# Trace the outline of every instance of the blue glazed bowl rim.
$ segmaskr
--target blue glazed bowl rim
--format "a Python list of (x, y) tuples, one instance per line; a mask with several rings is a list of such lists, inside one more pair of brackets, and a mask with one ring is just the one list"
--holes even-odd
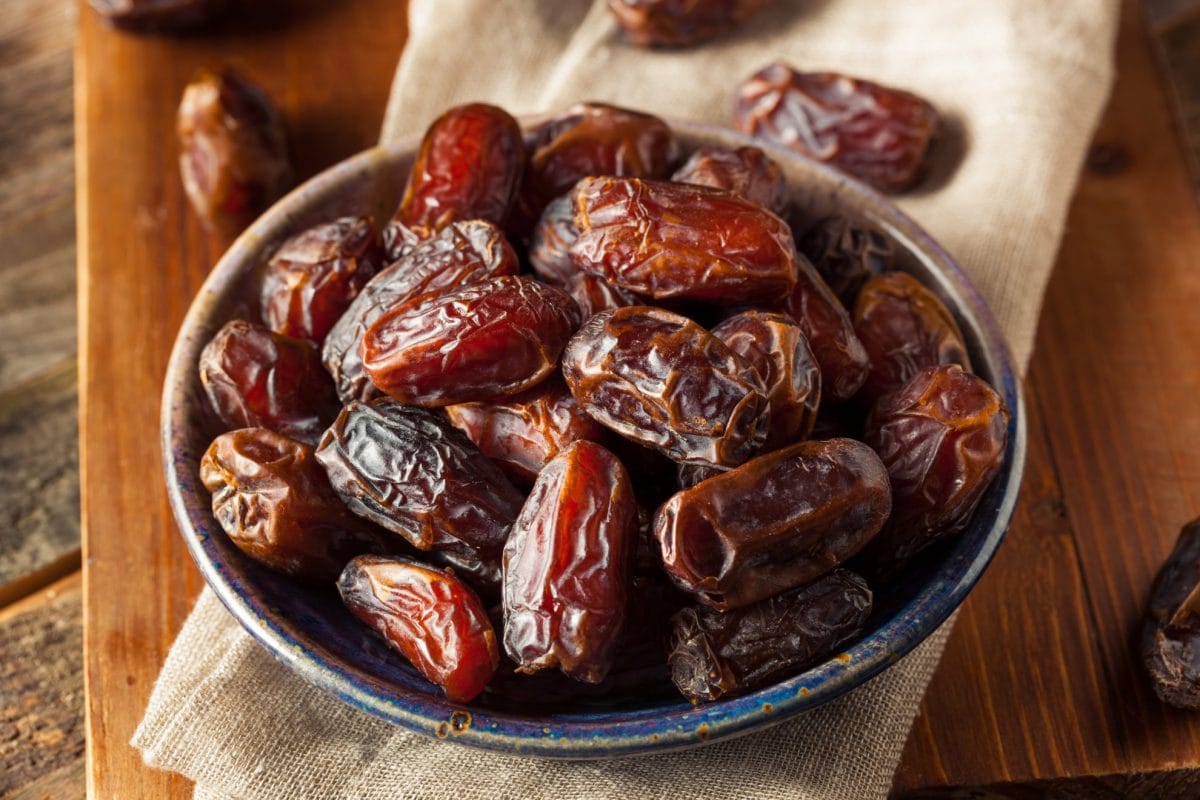
[(318, 174), (279, 201), (240, 236), (213, 269), (189, 309), (172, 352), (165, 378), (160, 432), (166, 484), (172, 511), (188, 548), (203, 577), (226, 608), (252, 636), (305, 681), (370, 714), (419, 733), (493, 751), (551, 758), (593, 758), (668, 752), (711, 743), (777, 724), (833, 699), (870, 680), (915, 648), (953, 613), (986, 569), (1005, 535), (1015, 507), (1024, 465), (1026, 442), (1023, 393), (1005, 339), (981, 295), (951, 257), (926, 232), (879, 193), (822, 164), (716, 126), (669, 119), (675, 130), (692, 138), (727, 145), (764, 147), (777, 162), (802, 166), (921, 259), (961, 323), (975, 335), (986, 362), (982, 367), (1011, 410), (1009, 439), (1003, 467), (972, 522), (975, 527), (991, 497), (989, 526), (974, 553), (951, 551), (925, 585), (883, 625), (839, 655), (798, 675), (744, 696), (695, 706), (686, 703), (637, 709), (528, 716), (451, 703), (443, 697), (399, 687), (382, 694), (357, 669), (317, 651), (310, 639), (269, 605), (251, 598), (237, 572), (224, 563), (212, 536), (223, 536), (212, 517), (207, 493), (196, 475), (194, 448), (187, 447), (187, 388), (195, 379), (197, 358), (217, 300), (237, 288), (254, 255), (278, 239), (288, 220), (416, 150), (417, 138), (367, 150)]

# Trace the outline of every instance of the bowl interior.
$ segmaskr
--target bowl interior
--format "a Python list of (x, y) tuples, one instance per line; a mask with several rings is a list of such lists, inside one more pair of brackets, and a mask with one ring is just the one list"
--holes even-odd
[[(873, 677), (929, 635), (961, 602), (999, 546), (1014, 507), (1024, 455), (1024, 416), (1020, 391), (1005, 344), (982, 299), (947, 254), (884, 198), (833, 170), (780, 149), (765, 147), (784, 170), (801, 220), (838, 212), (888, 233), (897, 245), (899, 266), (937, 293), (958, 318), (976, 371), (1003, 395), (1012, 413), (1005, 463), (964, 534), (916, 562), (876, 593), (876, 608), (863, 638), (839, 656), (804, 673), (743, 697), (695, 707), (674, 693), (607, 700), (602, 705), (575, 703), (566, 711), (478, 700), (467, 707), (451, 703), (348, 614), (333, 590), (305, 588), (248, 560), (229, 542), (211, 515), (210, 496), (198, 479), (199, 460), (212, 439), (224, 429), (207, 406), (196, 371), (200, 351), (222, 324), (234, 318), (257, 319), (258, 281), (263, 263), (279, 242), (306, 227), (345, 214), (370, 213), (385, 220), (396, 205), (417, 142), (410, 141), (365, 152), (320, 174), (280, 201), (239, 238), (214, 269), (186, 316), (170, 361), (163, 397), (162, 441), (168, 492), (180, 530), (206, 581), (248, 632), (303, 678), (358, 708), (418, 732), (490, 749), (552, 757), (588, 758), (683, 749), (774, 724), (829, 700)], [(671, 121), (686, 153), (703, 144), (739, 146), (750, 142), (734, 132), (693, 123)]]

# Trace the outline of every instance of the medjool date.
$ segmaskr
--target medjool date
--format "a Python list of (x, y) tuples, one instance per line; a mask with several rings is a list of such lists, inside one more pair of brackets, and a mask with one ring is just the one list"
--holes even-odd
[(608, 0), (609, 7), (631, 43), (648, 47), (683, 47), (699, 43), (723, 33), (756, 13), (767, 4), (768, 0)]
[(1155, 692), (1162, 701), (1177, 707), (1190, 709), (1200, 707), (1200, 518), (1184, 526), (1170, 556), (1157, 575), (1149, 600), (1141, 635), (1141, 655), (1144, 665), (1152, 679)]
[(569, 250), (580, 234), (575, 224), (573, 200), (569, 194), (564, 194), (547, 205), (534, 230), (527, 253), (530, 265), (538, 276), (553, 284), (564, 285), (579, 272), (571, 259)]
[(628, 306), (645, 304), (643, 300), (629, 292), (618, 288), (595, 276), (587, 273), (577, 272), (569, 278), (564, 288), (572, 296), (581, 312), (581, 319), (586, 320), (599, 312)]
[(734, 149), (712, 146), (698, 148), (672, 176), (673, 181), (707, 186), (731, 192), (758, 203), (779, 216), (784, 216), (788, 208), (787, 188), (782, 169), (759, 148), (746, 146)]
[(894, 268), (894, 246), (889, 238), (873, 229), (856, 225), (844, 216), (831, 216), (819, 220), (809, 228), (799, 242), (799, 248), (811, 261), (817, 271), (846, 308), (853, 309), (860, 288), (871, 277)]

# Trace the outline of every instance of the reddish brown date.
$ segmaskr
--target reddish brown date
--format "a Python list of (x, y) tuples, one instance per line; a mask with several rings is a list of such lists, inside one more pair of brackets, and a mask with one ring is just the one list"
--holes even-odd
[(817, 221), (802, 237), (798, 247), (811, 261), (818, 272), (845, 307), (853, 309), (860, 287), (873, 276), (895, 268), (895, 256), (892, 241), (881, 233), (869, 228), (856, 226), (843, 216), (832, 216)]
[(643, 304), (643, 300), (635, 295), (608, 283), (602, 279), (587, 273), (577, 272), (568, 279), (564, 288), (575, 301), (581, 313), (581, 319), (585, 320), (602, 311)]
[(957, 364), (969, 371), (971, 364), (960, 329), (948, 309), (935, 295), (912, 276), (902, 272), (889, 272), (870, 279), (860, 290), (853, 318), (854, 328), (869, 357), (870, 371), (860, 391), (868, 403), (903, 385), (923, 368), (940, 364)]
[(381, 266), (382, 254), (377, 231), (370, 217), (346, 217), (311, 228), (285, 242), (274, 254), (266, 266), (260, 298), (263, 320), (269, 328), (281, 334), (311, 340), (319, 345), (359, 292)]
[(397, 249), (398, 260), (371, 279), (329, 332), (322, 348), (322, 361), (334, 379), (339, 397), (345, 402), (355, 399), (369, 400), (379, 394), (366, 375), (359, 352), (359, 345), (367, 329), (387, 310), (426, 293), (445, 291), (493, 276), (516, 274), (519, 268), (518, 258), (498, 227), (484, 221), (474, 220), (448, 224), (431, 237), (407, 243)]
[(272, 430), (313, 445), (338, 412), (339, 405), (332, 385), (321, 364), (316, 347), (310, 342), (280, 335), (250, 322), (235, 320), (226, 324), (205, 347), (200, 356), (199, 375), (210, 403), (222, 421), (232, 428), (260, 427)]
[(346, 607), (358, 619), (378, 632), (390, 646), (412, 663), (424, 678), (441, 687), (451, 702), (468, 703), (483, 691), (499, 666), (499, 653), (495, 633), (482, 602), (451, 570), (438, 570), (407, 560), (362, 556), (349, 563), (338, 580), (338, 590)]
[(360, 554), (385, 552), (385, 534), (349, 512), (333, 491), (312, 447), (260, 427), (227, 432), (213, 441), (200, 462), (200, 478), (212, 495), (213, 514), (230, 539), (243, 553), (260, 563), (285, 574), (317, 582), (332, 582), (349, 559)]
[(598, 683), (606, 676), (613, 662), (622, 629), (629, 594), (637, 524), (637, 508), (629, 478), (618, 459), (598, 444), (582, 441), (571, 444), (542, 470), (513, 528), (504, 550), (504, 644), (507, 654), (525, 674), (556, 666), (569, 676), (588, 683)]
[(205, 224), (229, 234), (238, 232), (290, 186), (293, 172), (288, 157), (282, 119), (265, 93), (258, 87), (227, 70), (221, 73), (202, 71), (186, 87), (177, 113), (177, 130), (180, 146), (180, 171), (185, 191), (195, 211)]
[(724, 33), (756, 13), (767, 4), (768, 0), (608, 0), (609, 7), (630, 42), (644, 47), (683, 47), (699, 43)]
[(756, 73), (740, 87), (733, 120), (740, 129), (760, 138), (787, 146), (799, 153), (830, 164), (882, 190), (900, 192), (917, 183), (925, 156), (939, 124), (938, 113), (928, 102), (911, 93), (836, 73), (804, 73), (778, 62)]
[(731, 466), (747, 460), (764, 443), (769, 423), (769, 406), (763, 382), (752, 366), (716, 338), (685, 317), (655, 307), (633, 306), (595, 314), (569, 342), (563, 356), (563, 371), (573, 395), (584, 410), (602, 424), (629, 439), (654, 449), (679, 462)]
[(430, 551), (469, 577), (482, 592), (495, 593), (499, 588), (501, 552), (509, 529), (520, 510), (523, 498), (498, 467), (439, 415), (382, 398), (369, 404), (354, 401), (346, 406), (320, 442), (316, 455), (329, 477), (332, 487), (351, 511), (398, 534), (420, 550)]
[(677, 484), (680, 489), (688, 489), (709, 478), (728, 472), (728, 469), (709, 465), (681, 464), (677, 466)]
[(560, 377), (553, 376), (532, 389), (502, 400), (489, 403), (470, 403), (448, 406), (445, 411), (452, 424), (464, 433), (486, 455), (494, 460), (517, 482), (527, 486), (532, 483), (546, 464), (573, 442), (581, 440), (599, 441), (604, 434), (604, 429), (579, 407)]
[(786, 214), (789, 204), (785, 179), (781, 168), (759, 148), (747, 146), (734, 149), (712, 146), (698, 148), (672, 176), (673, 181), (706, 186), (731, 192), (758, 203), (782, 218)]
[(494, 106), (476, 103), (454, 107), (433, 122), (426, 132), (409, 176), (404, 195), (394, 220), (407, 227), (435, 230), (455, 220), (480, 219), (500, 225), (507, 219), (525, 164), (525, 149), (519, 125), (506, 111)]
[(770, 404), (770, 425), (764, 449), (771, 450), (806, 438), (813, 428), (820, 400), (821, 376), (814, 356), (798, 324), (790, 316), (758, 311), (747, 311), (728, 318), (712, 330), (712, 334), (752, 365), (764, 382)]
[(666, 177), (676, 153), (676, 144), (670, 128), (656, 116), (601, 103), (583, 103), (568, 109), (565, 113), (541, 126), (532, 133), (535, 143), (524, 178), (514, 225), (518, 234), (523, 234), (524, 220), (537, 220), (548, 203), (566, 192), (581, 178), (598, 175), (656, 178)]
[(575, 224), (573, 200), (570, 194), (564, 194), (547, 205), (532, 234), (527, 254), (530, 265), (540, 278), (557, 285), (565, 285), (579, 271), (570, 258), (570, 248), (578, 238), (579, 231)]
[(694, 702), (711, 701), (746, 693), (799, 673), (823, 660), (860, 634), (872, 609), (872, 593), (863, 579), (848, 570), (838, 569), (815, 582), (737, 610), (723, 613), (702, 607), (684, 609), (674, 616), (669, 659), (672, 680), (682, 694)]
[(371, 382), (383, 392), (407, 404), (432, 407), (510, 396), (538, 384), (555, 370), (562, 348), (579, 323), (575, 302), (562, 290), (527, 278), (506, 276), (472, 283), (449, 292), (423, 294), (385, 313), (365, 332), (359, 353)]
[(866, 423), (864, 440), (879, 454), (889, 473), (893, 496), (893, 511), (887, 526), (862, 554), (879, 575), (888, 573), (934, 542), (945, 539), (962, 530), (1001, 466), (1007, 442), (1009, 413), (1001, 397), (984, 381), (953, 364), (925, 368), (900, 389), (884, 397), (875, 405)]
[(815, 442), (803, 442), (759, 457), (734, 470), (712, 477), (673, 496), (655, 515), (654, 527), (665, 569), (675, 584), (708, 605), (721, 610), (742, 607), (816, 579), (853, 556), (881, 530), (892, 507), (887, 471), (877, 455), (864, 444), (847, 438)]
[(1200, 708), (1200, 518), (1184, 526), (1172, 552), (1156, 577), (1150, 596), (1141, 635), (1141, 658), (1152, 680), (1155, 692), (1162, 701), (1176, 707), (1189, 709)]
[(569, 251), (577, 268), (596, 275), (619, 287), (660, 300), (678, 298), (724, 305), (752, 304), (780, 300), (796, 287), (795, 247), (789, 226), (757, 203), (721, 190), (693, 185), (635, 179), (601, 177), (581, 180), (572, 193), (579, 236)]
[(798, 281), (792, 293), (774, 309), (786, 313), (796, 320), (809, 343), (821, 372), (823, 397), (829, 405), (843, 402), (854, 396), (866, 378), (870, 365), (866, 351), (856, 335), (850, 316), (840, 302), (806, 258), (801, 255), (796, 258)]
[(88, 0), (91, 7), (106, 22), (117, 28), (138, 32), (157, 31), (182, 31), (200, 26), (212, 18), (227, 5), (226, 0)]

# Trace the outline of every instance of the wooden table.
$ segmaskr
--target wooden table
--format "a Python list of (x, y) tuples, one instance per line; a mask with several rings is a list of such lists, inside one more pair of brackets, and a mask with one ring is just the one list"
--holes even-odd
[[(942, 796), (955, 787), (990, 787), (997, 796), (1159, 797), (1200, 795), (1200, 717), (1167, 710), (1152, 699), (1130, 644), (1150, 579), (1184, 521), (1200, 513), (1200, 277), (1200, 217), (1138, 8), (1127, 2), (1118, 51), (1119, 79), (1071, 211), (1069, 229), (1048, 294), (1029, 382), (1030, 452), (1025, 490), (1009, 539), (967, 603), (913, 731), (897, 777), (897, 795)], [(285, 108), (301, 173), (309, 174), (371, 143), (406, 26), (401, 4), (384, 0), (287, 0), (225, 29), (180, 39), (138, 38), (105, 30), (81, 7), (76, 62), (82, 499), (88, 747), (86, 773), (92, 797), (188, 797), (186, 780), (146, 769), (128, 743), (163, 658), (201, 585), (171, 521), (161, 481), (154, 425), (166, 356), (190, 298), (225, 243), (204, 233), (189, 213), (177, 177), (172, 125), (179, 89), (199, 66), (230, 62), (266, 86)], [(0, 797), (71, 796), (81, 771), (67, 693), (14, 683), (3, 663), (35, 663), (53, 641), (73, 652), (62, 625), (78, 631), (78, 573), (0, 612), (0, 708), (10, 692), (31, 706), (14, 724), (0, 716)], [(14, 596), (63, 572), (71, 557), (69, 545), (38, 561), (37, 576), (13, 590)], [(16, 757), (3, 747), (5, 723), (16, 727)], [(19, 785), (5, 767), (27, 764)], [(47, 681), (70, 687), (70, 669)], [(53, 744), (26, 732), (56, 730)], [(0, 242), (0, 257), (20, 250)], [(15, 232), (0, 223), (0, 239)]]

